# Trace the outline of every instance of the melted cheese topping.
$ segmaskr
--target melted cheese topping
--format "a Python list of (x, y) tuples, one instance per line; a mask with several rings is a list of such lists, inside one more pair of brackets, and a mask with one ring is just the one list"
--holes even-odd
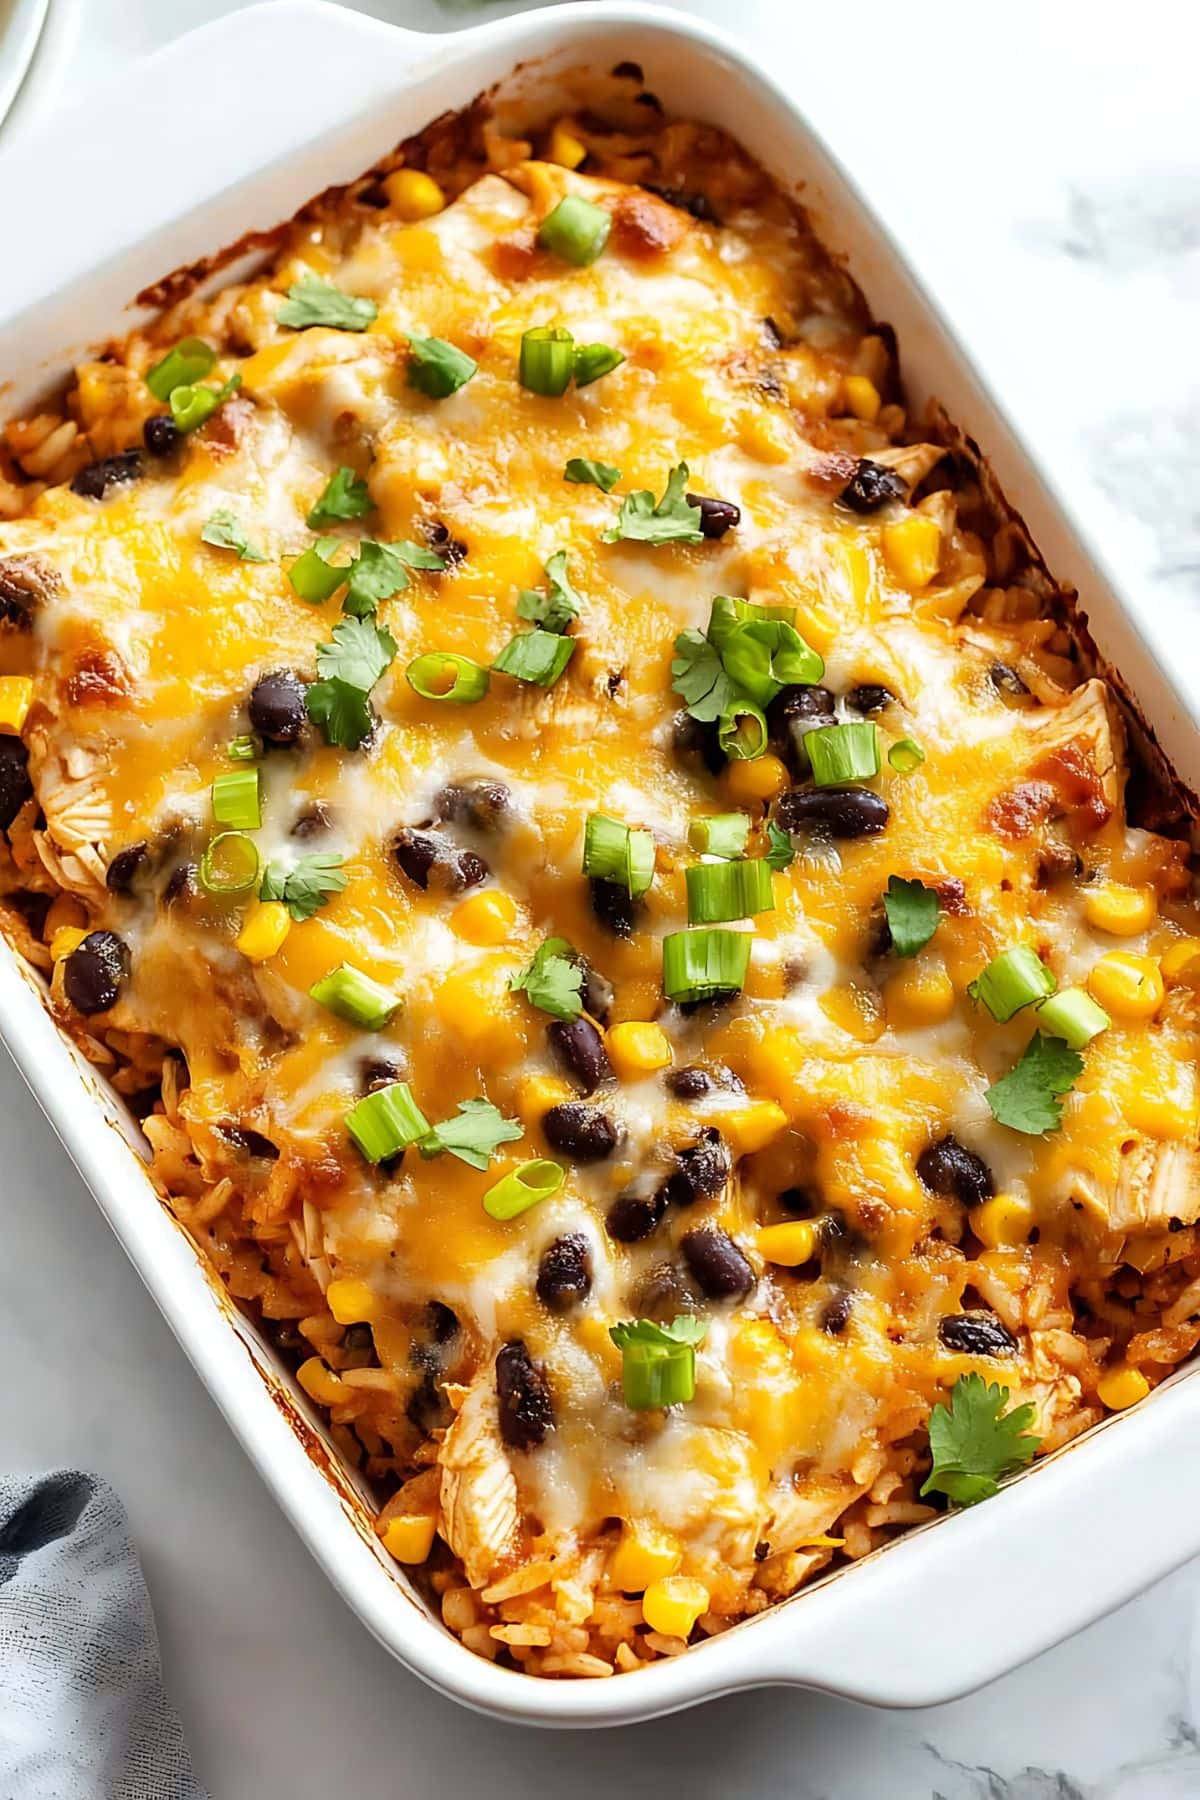
[[(321, 1354), (342, 1443), (388, 1486), (432, 1456), (442, 1465), (436, 1517), (476, 1589), (532, 1556), (585, 1557), (599, 1586), (616, 1521), (670, 1532), (715, 1616), (733, 1617), (829, 1561), (823, 1533), (862, 1495), (854, 1553), (887, 1526), (925, 1515), (916, 1498), (929, 1407), (961, 1373), (980, 1368), (1033, 1406), (1047, 1446), (1091, 1422), (1098, 1369), (1123, 1326), (1075, 1333), (1068, 1290), (1117, 1266), (1164, 1264), (1164, 1233), (1196, 1218), (1196, 1011), (1191, 986), (1173, 987), (1155, 1017), (1119, 1017), (1089, 1046), (1057, 1131), (1035, 1138), (996, 1123), (984, 1096), (1029, 1040), (1029, 1011), (1000, 1026), (965, 991), (991, 957), (1015, 942), (1033, 945), (1065, 987), (1118, 947), (1153, 962), (1195, 928), (1181, 846), (1126, 824), (1121, 721), (1102, 681), (1083, 681), (1069, 638), (960, 516), (952, 486), (865, 516), (833, 503), (860, 456), (880, 457), (919, 482), (941, 455), (916, 444), (897, 403), (864, 422), (850, 377), (896, 392), (884, 345), (794, 213), (736, 158), (719, 227), (619, 183), (533, 162), (476, 177), (438, 216), (406, 226), (388, 210), (298, 230), (263, 279), (124, 348), (126, 444), (155, 404), (137, 379), (174, 333), (207, 327), (243, 392), (180, 451), (95, 501), (51, 485), (0, 531), (0, 556), (35, 555), (57, 575), (11, 662), (36, 679), (26, 735), (55, 880), (129, 947), (131, 972), (110, 1012), (87, 1026), (133, 1064), (155, 1044), (179, 1048), (187, 1067), (182, 1101), (148, 1123), (161, 1175), (233, 1289)], [(925, 761), (904, 775), (883, 764), (886, 831), (854, 840), (799, 833), (771, 911), (756, 918), (747, 992), (732, 1006), (688, 1013), (663, 1000), (661, 938), (685, 925), (688, 821), (744, 806), (761, 855), (771, 792), (748, 800), (744, 762), (713, 775), (678, 751), (671, 663), (677, 632), (705, 628), (714, 594), (791, 607), (844, 720), (861, 683), (887, 687), (881, 740), (915, 739)], [(313, 504), (341, 465), (366, 479), (372, 512), (332, 536), (421, 541), (434, 521), (466, 554), (379, 607), (397, 655), (372, 695), (379, 728), (360, 752), (331, 749), (316, 730), (263, 758), (263, 864), (319, 849), (343, 856), (347, 885), (258, 965), (234, 947), (247, 903), (221, 902), (171, 873), (194, 866), (213, 828), (209, 795), (261, 674), (288, 667), (310, 681), (340, 605), (305, 605), (287, 581)], [(607, 1024), (657, 1019), (680, 1066), (710, 1070), (709, 1091), (685, 1101), (657, 1074), (612, 1081), (593, 1097), (619, 1138), (606, 1160), (571, 1164), (557, 1196), (503, 1224), (480, 1201), (501, 1173), (550, 1150), (539, 1120), (575, 1090), (514, 978), (547, 936), (564, 936), (615, 991)], [(549, 691), (498, 676), (475, 706), (429, 704), (403, 678), (411, 658), (437, 648), (490, 664), (519, 626), (514, 600), (561, 550), (582, 603), (573, 661)], [(481, 1094), (524, 1129), (482, 1172), (448, 1155), (372, 1169), (349, 1141), (343, 1118), (382, 1059), (435, 1120)], [(440, 824), (516, 905), (506, 940), (480, 948), (463, 937), (462, 896), (414, 886), (392, 855), (396, 830), (437, 820), (445, 787), (480, 778), (503, 785), (509, 804), (491, 833)], [(687, 1310), (707, 1317), (694, 1401), (663, 1415), (627, 1409), (610, 1324)], [(580, 866), (585, 821), (597, 811), (654, 833), (657, 871), (626, 939), (595, 914)], [(695, 547), (602, 541), (625, 493), (662, 489), (681, 459), (692, 490), (737, 504), (738, 528)], [(642, 1243), (617, 1242), (604, 1222), (619, 1195), (653, 1193), (706, 1127), (731, 1146), (735, 1171), (717, 1195), (670, 1207)], [(614, 374), (550, 400), (517, 384), (521, 333), (556, 324), (626, 356)], [(495, 1357), (518, 1340), (543, 1378), (554, 1422), (526, 1449), (497, 1435)], [(615, 213), (609, 248), (586, 270), (532, 249), (534, 228), (565, 192), (581, 192)], [(306, 271), (378, 303), (365, 332), (279, 327), (280, 295)], [(880, 900), (891, 876), (920, 880), (943, 896), (935, 936), (913, 959), (889, 956), (879, 934)], [(309, 998), (311, 984), (345, 961), (404, 997), (390, 1026), (364, 1034)], [(729, 1235), (756, 1278), (738, 1300), (706, 1297), (681, 1258), (681, 1239), (704, 1226)], [(430, 401), (406, 383), (409, 334), (447, 338), (480, 365), (458, 393)], [(998, 1201), (930, 1192), (916, 1163), (950, 1133), (988, 1165)], [(534, 1290), (543, 1253), (571, 1234), (586, 1240), (591, 1289), (576, 1307), (551, 1313)], [(984, 1306), (1004, 1321), (1013, 1345), (1002, 1363), (947, 1347), (938, 1321)], [(756, 1232), (799, 1211), (814, 1219), (815, 1255), (797, 1270), (766, 1263)], [(1088, 922), (1089, 899), (1113, 882), (1149, 895), (1143, 927), (1119, 940)], [(334, 1323), (321, 1297), (331, 1279), (366, 1284), (373, 1345)], [(921, 516), (937, 527), (937, 570), (911, 579), (888, 531)], [(236, 514), (261, 563), (204, 544), (201, 528), (222, 507)], [(94, 871), (139, 842), (148, 855), (132, 894), (102, 891)], [(578, 455), (620, 468), (616, 494), (562, 479)]]

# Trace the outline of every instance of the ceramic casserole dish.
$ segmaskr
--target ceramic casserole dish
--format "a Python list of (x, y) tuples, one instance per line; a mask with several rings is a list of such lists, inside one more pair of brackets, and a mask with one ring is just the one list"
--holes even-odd
[[(604, 1), (494, 23), (436, 42), (306, 0), (276, 0), (193, 34), (54, 127), (0, 158), (0, 191), (8, 240), (26, 247), (11, 270), (0, 323), (0, 368), (5, 416), (31, 411), (81, 353), (139, 322), (126, 303), (164, 277), (289, 216), (315, 192), (358, 175), (404, 137), (492, 88), (545, 107), (592, 72), (632, 61), (672, 114), (715, 123), (740, 140), (786, 190), (800, 195), (822, 242), (844, 261), (901, 343), (911, 408), (938, 405), (975, 443), (1057, 579), (1084, 595), (1089, 631), (1182, 778), (1192, 778), (1192, 727), (1184, 701), (1106, 573), (1082, 544), (1061, 502), (890, 241), (795, 107), (724, 37), (674, 14)], [(39, 978), (6, 947), (0, 954), (0, 1027), (6, 1044), (206, 1384), (312, 1553), (366, 1625), (408, 1668), (462, 1702), (514, 1721), (561, 1726), (637, 1721), (747, 1686), (795, 1683), (896, 1707), (928, 1704), (961, 1694), (1065, 1636), (1200, 1549), (1189, 1496), (1196, 1382), (1183, 1370), (1127, 1415), (1107, 1420), (1012, 1483), (994, 1504), (940, 1519), (735, 1628), (637, 1671), (635, 1680), (542, 1683), (474, 1656), (447, 1632), (380, 1546), (365, 1497), (302, 1393), (223, 1291), (147, 1182), (142, 1141), (122, 1104), (52, 1024)], [(126, 141), (132, 132), (157, 154), (79, 209), (75, 144)], [(212, 88), (240, 129), (211, 137), (173, 99), (178, 83)], [(47, 232), (46, 217), (71, 220), (70, 231)]]

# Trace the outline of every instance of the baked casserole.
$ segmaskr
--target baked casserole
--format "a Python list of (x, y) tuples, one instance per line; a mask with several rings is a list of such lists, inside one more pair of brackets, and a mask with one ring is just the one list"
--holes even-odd
[(944, 1510), (991, 1499), (1004, 1479), (1150, 1391), (1200, 1340), (1196, 1080), (1200, 940), (1183, 797), (1145, 741), (1131, 774), (1124, 714), (1077, 618), (966, 443), (906, 413), (893, 341), (788, 197), (716, 129), (667, 118), (628, 66), (628, 106), (549, 119), (519, 137), (479, 108), (441, 123), (274, 235), (253, 275), (219, 290), (167, 282), (154, 322), (81, 365), (62, 405), (6, 426), (0, 458), (0, 882), (7, 932), (46, 978), (56, 1017), (142, 1118), (155, 1183), (230, 1295), (262, 1324), (377, 1502), (377, 1534), (474, 1652), (545, 1677), (622, 1674), (716, 1634)]

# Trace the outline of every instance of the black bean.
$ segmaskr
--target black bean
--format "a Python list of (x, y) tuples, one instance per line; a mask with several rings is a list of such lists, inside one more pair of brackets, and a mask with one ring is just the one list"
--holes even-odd
[(195, 892), (196, 864), (184, 863), (177, 866), (172, 872), (162, 892), (162, 900), (165, 906), (170, 906), (181, 901)]
[(402, 1079), (402, 1072), (400, 1066), (390, 1059), (382, 1057), (367, 1057), (359, 1065), (359, 1091), (364, 1094), (369, 1094)]
[(249, 715), (252, 726), (267, 742), (280, 746), (290, 746), (298, 741), (306, 720), (305, 685), (292, 669), (281, 669), (262, 675), (253, 688), (249, 702)]
[(591, 1250), (587, 1238), (579, 1233), (569, 1233), (556, 1238), (544, 1251), (540, 1260), (536, 1282), (537, 1297), (551, 1310), (562, 1314), (587, 1298), (592, 1284)]
[(502, 782), (484, 779), (448, 784), (438, 795), (435, 803), (437, 818), (463, 825), (482, 833), (492, 833), (502, 825), (511, 807), (511, 793)]
[(435, 1342), (440, 1345), (448, 1342), (456, 1336), (460, 1328), (460, 1322), (452, 1308), (437, 1300), (429, 1301), (427, 1310), (430, 1330)]
[(397, 833), (392, 846), (392, 852), (402, 872), (420, 888), (459, 892), (486, 880), (489, 873), (487, 865), (473, 852), (461, 849), (439, 834), (403, 828)]
[(857, 686), (846, 694), (846, 704), (852, 709), (862, 714), (867, 715), (880, 711), (895, 701), (895, 696), (885, 685), (874, 683), (865, 683)]
[(851, 1315), (853, 1302), (852, 1294), (844, 1290), (827, 1304), (821, 1319), (822, 1329), (830, 1335), (838, 1336), (844, 1331)]
[(112, 1007), (129, 972), (130, 960), (128, 948), (120, 937), (106, 929), (90, 932), (64, 961), (64, 991), (69, 1002), (78, 1012), (89, 1015), (106, 1011)]
[(142, 474), (142, 459), (140, 451), (133, 449), (98, 461), (86, 466), (75, 475), (70, 484), (72, 492), (83, 497), (101, 499), (109, 487), (137, 479)]
[(270, 1161), (278, 1160), (279, 1149), (268, 1139), (256, 1130), (234, 1124), (220, 1124), (215, 1127), (217, 1134), (233, 1148), (241, 1151), (249, 1157)]
[(907, 494), (907, 484), (896, 471), (866, 459), (861, 459), (850, 481), (837, 497), (837, 504), (859, 514), (871, 514), (891, 501), (904, 500)]
[(661, 1262), (652, 1267), (638, 1284), (632, 1299), (635, 1315), (667, 1324), (679, 1315), (694, 1312), (696, 1308), (695, 1295), (681, 1269), (674, 1262)]
[(641, 1241), (651, 1234), (660, 1221), (666, 1209), (666, 1200), (661, 1189), (658, 1194), (648, 1196), (632, 1193), (619, 1196), (609, 1209), (606, 1218), (606, 1227), (610, 1236), (619, 1242), (632, 1243)]
[(54, 900), (53, 896), (28, 890), (18, 890), (4, 896), (4, 904), (22, 918), (35, 938), (43, 937), (46, 918)]
[(770, 703), (767, 716), (773, 730), (781, 728), (789, 721), (796, 718), (823, 722), (832, 721), (835, 716), (835, 697), (829, 689), (820, 685), (794, 684), (783, 687)]
[[(666, 186), (643, 182), (644, 187), (650, 192), (700, 221), (720, 225), (720, 219), (712, 203), (705, 194), (697, 191), (687, 190), (674, 186)], [(693, 498), (689, 494), (688, 499), (695, 505)]]
[(542, 1118), (542, 1130), (552, 1147), (579, 1163), (589, 1163), (603, 1160), (612, 1154), (620, 1140), (620, 1134), (611, 1117), (601, 1109), (579, 1102), (564, 1102), (550, 1109)]
[(996, 1315), (982, 1308), (957, 1315), (949, 1315), (940, 1320), (938, 1330), (939, 1339), (946, 1348), (963, 1354), (987, 1356), (1003, 1356), (1015, 1353), (1018, 1347), (1016, 1338)]
[(889, 808), (886, 801), (875, 791), (856, 785), (789, 790), (777, 801), (777, 819), (781, 827), (789, 833), (808, 828), (820, 829), (837, 839), (849, 839), (880, 834), (885, 829), (889, 818)]
[(594, 914), (616, 937), (627, 938), (632, 936), (635, 917), (635, 904), (627, 888), (619, 883), (592, 877), (590, 883), (591, 902)]
[(778, 1204), (790, 1217), (808, 1219), (814, 1217), (821, 1209), (822, 1199), (817, 1189), (809, 1184), (797, 1184), (783, 1191), (777, 1196)]
[(425, 534), (428, 545), (441, 556), (449, 569), (455, 567), (465, 559), (468, 553), (468, 546), (462, 541), (454, 537), (447, 526), (439, 521), (434, 521), (425, 526)]
[(35, 614), (43, 604), (61, 590), (63, 583), (57, 570), (36, 553), (22, 553), (0, 557), (0, 622), (16, 626), (20, 630), (31, 629)]
[(556, 1020), (547, 1027), (547, 1036), (558, 1058), (577, 1082), (584, 1094), (590, 1095), (603, 1083), (612, 1078), (612, 1070), (600, 1032), (588, 1018), (582, 1016), (570, 1021)]
[(743, 1296), (754, 1286), (755, 1278), (751, 1264), (729, 1235), (715, 1228), (706, 1228), (686, 1233), (681, 1242), (681, 1249), (691, 1274), (707, 1297), (717, 1299)]
[(711, 775), (720, 774), (729, 760), (719, 742), (717, 721), (701, 722), (694, 719), (686, 711), (675, 715), (672, 731), (672, 742), (676, 756), (685, 763), (699, 763)]
[(341, 1348), (363, 1359), (359, 1366), (368, 1366), (375, 1360), (373, 1334), (370, 1324), (359, 1322), (345, 1328), (341, 1341)]
[(290, 835), (301, 840), (320, 835), (329, 829), (332, 823), (332, 815), (326, 804), (318, 799), (298, 816), (291, 828)]
[(709, 1073), (698, 1065), (686, 1065), (680, 1068), (669, 1071), (665, 1077), (665, 1084), (670, 1092), (678, 1099), (698, 1099), (714, 1091), (715, 1085)]
[(951, 1133), (922, 1151), (916, 1166), (918, 1177), (929, 1191), (940, 1196), (954, 1196), (965, 1206), (975, 1206), (992, 1197), (995, 1191), (993, 1177), (986, 1162), (959, 1142)]
[(0, 830), (8, 830), (21, 808), (32, 795), (33, 789), (28, 772), (28, 750), (20, 738), (10, 734), (0, 735)]
[(589, 964), (585, 962), (581, 965), (583, 970), (583, 981), (581, 995), (584, 1007), (591, 1016), (603, 1023), (607, 1020), (615, 998), (615, 990), (612, 983)]
[(500, 1433), (504, 1442), (512, 1448), (528, 1451), (540, 1445), (554, 1424), (553, 1408), (543, 1372), (532, 1360), (524, 1343), (516, 1340), (503, 1345), (497, 1357), (496, 1372)]
[(685, 498), (689, 505), (699, 508), (701, 514), (700, 529), (705, 539), (716, 540), (723, 538), (726, 533), (740, 524), (741, 516), (740, 508), (734, 503), (715, 498), (688, 493)]
[(146, 862), (148, 851), (147, 843), (143, 841), (121, 849), (111, 860), (106, 871), (106, 886), (111, 892), (122, 893), (129, 892), (138, 873)]
[(169, 413), (155, 414), (147, 419), (143, 429), (143, 439), (146, 450), (153, 456), (163, 457), (173, 453), (182, 441), (182, 434)]
[(659, 1191), (665, 1200), (675, 1205), (690, 1205), (700, 1198), (713, 1196), (720, 1193), (731, 1175), (732, 1161), (729, 1150), (716, 1127), (706, 1127), (696, 1141), (675, 1154), (675, 1169)]
[(990, 666), (989, 675), (994, 687), (999, 691), (1014, 696), (1027, 696), (1030, 690), (1020, 674), (1009, 665), (998, 661)]
[(449, 1423), (451, 1415), (449, 1405), (443, 1393), (438, 1387), (432, 1370), (426, 1368), (406, 1405), (406, 1415), (415, 1428), (426, 1438)]

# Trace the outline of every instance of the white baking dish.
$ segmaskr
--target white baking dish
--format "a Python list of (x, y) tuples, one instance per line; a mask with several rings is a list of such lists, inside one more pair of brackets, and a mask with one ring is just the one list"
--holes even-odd
[[(1193, 724), (1169, 672), (1140, 633), (1135, 615), (1082, 544), (1059, 499), (886, 235), (790, 101), (722, 35), (676, 14), (609, 0), (507, 19), (449, 38), (427, 39), (307, 0), (282, 0), (225, 19), (172, 46), (54, 127), (0, 158), (0, 231), (6, 250), (0, 336), (0, 413), (18, 410), (63, 373), (74, 353), (132, 322), (125, 302), (167, 272), (288, 215), (315, 191), (361, 172), (396, 141), (497, 82), (536, 94), (559, 77), (635, 59), (669, 110), (721, 123), (804, 198), (827, 245), (847, 256), (877, 315), (896, 326), (911, 400), (937, 399), (981, 446), (1056, 575), (1080, 589), (1101, 653), (1121, 670), (1168, 754), (1193, 786), (1200, 785)], [(204, 1381), (315, 1557), (366, 1625), (402, 1662), (449, 1695), (507, 1719), (557, 1726), (636, 1721), (753, 1684), (796, 1683), (895, 1706), (933, 1703), (965, 1692), (1068, 1634), (1200, 1550), (1200, 1386), (1191, 1372), (1174, 1377), (1144, 1404), (1031, 1470), (991, 1504), (942, 1520), (688, 1654), (606, 1682), (541, 1682), (477, 1660), (440, 1626), (376, 1543), (353, 1486), (307, 1405), (209, 1276), (201, 1258), (150, 1189), (119, 1108), (51, 1023), (36, 979), (0, 945), (0, 1033)], [(222, 125), (214, 131), (210, 106), (179, 105), (180, 93), (216, 97)]]

